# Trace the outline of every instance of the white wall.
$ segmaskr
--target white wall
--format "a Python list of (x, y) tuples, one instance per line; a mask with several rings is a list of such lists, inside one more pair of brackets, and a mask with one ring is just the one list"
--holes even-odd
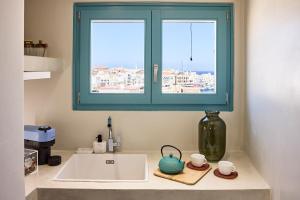
[(24, 27), (24, 4), (23, 0), (0, 0), (0, 42), (1, 46), (0, 51), (0, 89), (1, 93), (0, 102), (0, 153), (1, 165), (0, 175), (1, 179), (0, 190), (0, 200), (24, 200), (24, 174), (23, 161), (24, 157), (23, 130), (23, 76), (23, 49)]
[(247, 149), (253, 161), (256, 166), (272, 187), (274, 200), (300, 200), (300, 161), (299, 157), (300, 147), (300, 119), (299, 115), (300, 111), (300, 44), (299, 40), (300, 32), (300, 1), (296, 0), (251, 0), (248, 2), (247, 29), (247, 110), (247, 133), (245, 137)]
[[(107, 136), (107, 130), (106, 125), (108, 115), (112, 116), (114, 133), (122, 135), (122, 145), (124, 150), (158, 150), (162, 144), (170, 143), (187, 150), (197, 150), (198, 122), (203, 116), (203, 112), (132, 112), (116, 111), (112, 112), (104, 111), (72, 111), (72, 18), (73, 0), (26, 0), (25, 5), (25, 38), (34, 40), (43, 39), (49, 43), (49, 55), (63, 58), (65, 62), (63, 72), (55, 74), (54, 78), (50, 80), (29, 81), (25, 83), (25, 123), (30, 124), (50, 124), (57, 129), (57, 141), (56, 148), (63, 149), (74, 149), (78, 147), (90, 146), (98, 131), (101, 130), (105, 132), (105, 136)], [(234, 112), (230, 113), (224, 113), (221, 115), (227, 123), (227, 134), (228, 150), (240, 150), (243, 140), (244, 120), (244, 35), (244, 17), (242, 13), (244, 1), (240, 0), (234, 0), (235, 4), (235, 15), (237, 16), (235, 22), (235, 48), (236, 52), (235, 61), (235, 65)]]

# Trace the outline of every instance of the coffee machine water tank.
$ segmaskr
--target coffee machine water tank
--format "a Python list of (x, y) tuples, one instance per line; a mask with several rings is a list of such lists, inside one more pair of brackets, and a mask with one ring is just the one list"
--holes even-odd
[(48, 160), (51, 154), (51, 148), (55, 143), (55, 137), (56, 133), (54, 128), (52, 128), (49, 126), (41, 126), (25, 125), (24, 128), (24, 142), (25, 148), (37, 150), (38, 152), (38, 163), (39, 165), (48, 164)]

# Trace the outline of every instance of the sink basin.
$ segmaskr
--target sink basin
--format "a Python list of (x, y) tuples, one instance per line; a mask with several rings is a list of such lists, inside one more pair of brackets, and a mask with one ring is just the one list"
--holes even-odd
[(102, 182), (129, 181), (148, 181), (148, 171), (147, 156), (144, 154), (74, 154), (65, 164), (62, 168), (54, 178), (54, 180), (59, 181), (79, 181)]

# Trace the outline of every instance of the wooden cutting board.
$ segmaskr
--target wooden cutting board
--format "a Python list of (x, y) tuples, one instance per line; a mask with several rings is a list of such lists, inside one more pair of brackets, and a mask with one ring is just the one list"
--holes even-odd
[(174, 175), (165, 174), (163, 173), (158, 169), (154, 171), (154, 175), (160, 177), (174, 181), (182, 183), (189, 185), (193, 185), (195, 184), (210, 171), (212, 167), (211, 166), (207, 169), (203, 171), (199, 171), (188, 168), (185, 164), (185, 167), (182, 173)]

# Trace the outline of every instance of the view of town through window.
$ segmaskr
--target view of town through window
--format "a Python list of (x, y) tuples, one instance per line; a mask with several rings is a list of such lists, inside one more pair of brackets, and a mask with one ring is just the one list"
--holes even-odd
[(162, 93), (216, 93), (216, 21), (185, 20), (164, 20), (162, 28), (163, 29), (162, 42), (163, 57), (162, 58), (163, 63), (162, 72)]
[(96, 20), (91, 22), (91, 93), (144, 93), (144, 54), (145, 26), (143, 20)]
[[(180, 20), (164, 20), (162, 24), (162, 93), (216, 93), (216, 21)], [(144, 71), (145, 25), (143, 20), (94, 20), (91, 24), (91, 93), (144, 93)]]

